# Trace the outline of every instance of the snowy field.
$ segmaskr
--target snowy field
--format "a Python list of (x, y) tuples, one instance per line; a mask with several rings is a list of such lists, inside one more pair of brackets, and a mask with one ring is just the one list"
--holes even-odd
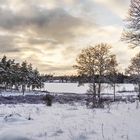
[(78, 105), (68, 105), (54, 104), (51, 108), (41, 104), (39, 105), (20, 104), (18, 105), (0, 105), (0, 140), (140, 140), (140, 124), (139, 126), (140, 119), (140, 109), (137, 101), (133, 103), (115, 103), (108, 108), (102, 109), (89, 109), (84, 106)]
[[(53, 103), (52, 107), (48, 107), (44, 104), (0, 104), (0, 140), (140, 140), (140, 124), (139, 126), (140, 119), (140, 106), (138, 100), (132, 103), (128, 102), (115, 102), (110, 105), (106, 105), (104, 109), (90, 109), (86, 107), (86, 105), (79, 102), (76, 102), (72, 104), (65, 104)], [(76, 83), (45, 83), (45, 87), (41, 90), (46, 90), (52, 93), (68, 93), (72, 93), (83, 94), (87, 92), (89, 86), (87, 84), (80, 86)], [(135, 91), (135, 85), (131, 84), (121, 84), (116, 87), (117, 95), (121, 96), (128, 95), (137, 95)], [(104, 88), (102, 89), (102, 93), (109, 94), (113, 94), (112, 88), (104, 84)], [(4, 96), (14, 95), (18, 96), (23, 94), (16, 92), (18, 93), (12, 92), (2, 92), (1, 95)], [(38, 94), (39, 93), (32, 93), (26, 92), (25, 96), (26, 95)], [(39, 94), (45, 94), (40, 92)]]
[[(40, 89), (43, 91), (47, 91), (51, 93), (64, 93), (68, 94), (66, 93), (82, 94), (86, 94), (89, 88), (89, 84), (86, 84), (79, 86), (78, 83), (44, 83), (44, 88)], [(132, 84), (117, 84), (116, 87), (116, 95), (120, 96), (127, 95), (137, 95), (137, 93), (135, 91), (136, 85)], [(113, 94), (113, 88), (108, 84), (102, 84), (102, 87), (101, 91), (102, 95), (111, 94), (109, 95)], [(17, 96), (22, 95), (22, 93), (20, 92), (15, 91), (11, 92), (12, 91), (8, 92), (1, 92), (0, 95), (7, 96), (12, 96), (10, 95)], [(37, 92), (30, 92), (26, 91), (25, 95), (37, 95), (41, 94), (42, 95), (47, 93), (40, 92), (42, 93), (35, 91)]]
[[(46, 90), (50, 92), (66, 93), (72, 93), (83, 94), (87, 93), (87, 91), (89, 88), (89, 84), (86, 84), (79, 86), (78, 83), (45, 83), (44, 90)], [(116, 87), (116, 92), (123, 91), (134, 91), (134, 90), (136, 86), (137, 85), (129, 84), (117, 84)], [(102, 87), (102, 91), (100, 92), (105, 93), (112, 94), (113, 90), (113, 89), (110, 85), (106, 84), (103, 84)]]

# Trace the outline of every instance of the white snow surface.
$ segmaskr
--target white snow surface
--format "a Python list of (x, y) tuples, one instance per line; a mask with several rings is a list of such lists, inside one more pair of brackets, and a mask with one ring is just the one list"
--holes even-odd
[(0, 140), (140, 140), (140, 124), (139, 126), (140, 119), (140, 111), (139, 102), (135, 101), (137, 102), (131, 103), (115, 103), (110, 106), (110, 108), (106, 107), (105, 109), (89, 109), (79, 104), (69, 105), (55, 104), (54, 103), (52, 107), (48, 107), (42, 104), (34, 105), (29, 104), (7, 105), (0, 105)]
[[(89, 88), (89, 84), (87, 83), (80, 86), (79, 87), (78, 83), (45, 83), (44, 90), (46, 90), (50, 92), (68, 93), (72, 93), (83, 94), (87, 93), (87, 91)], [(116, 84), (116, 92), (121, 91), (134, 91), (135, 88), (137, 86), (133, 84)], [(112, 93), (113, 91), (113, 87), (112, 89), (111, 85), (107, 84), (102, 84), (102, 87), (101, 92), (104, 93)]]
[[(61, 93), (59, 94), (63, 93), (70, 94), (68, 93), (82, 94), (86, 94), (89, 89), (89, 84), (87, 83), (80, 86), (79, 87), (78, 83), (44, 83), (44, 88), (40, 89), (43, 91), (47, 91), (51, 93)], [(139, 93), (135, 92), (135, 88), (138, 86), (134, 84), (117, 84), (116, 87), (116, 96), (121, 96), (132, 95), (136, 95)], [(107, 84), (102, 84), (101, 94), (104, 95), (113, 95), (113, 89), (111, 85)], [(22, 95), (22, 94), (21, 90), (20, 92), (14, 91), (10, 92), (12, 91), (8, 91), (4, 92), (0, 92), (0, 95), (5, 96), (17, 96)], [(24, 95), (45, 95), (46, 93), (36, 91), (32, 92), (33, 91), (28, 92), (28, 90), (27, 90)]]

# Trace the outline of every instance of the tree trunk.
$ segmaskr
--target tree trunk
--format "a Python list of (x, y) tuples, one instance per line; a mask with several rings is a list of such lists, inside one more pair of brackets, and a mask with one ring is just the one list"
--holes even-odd
[(139, 96), (139, 102), (140, 100), (140, 83), (138, 83), (138, 89), (139, 93), (138, 98)]
[(11, 93), (12, 91), (12, 89), (13, 85), (11, 83), (10, 88)]
[(25, 90), (25, 85), (22, 85), (22, 92), (24, 96)]
[(19, 89), (18, 84), (15, 84), (15, 90), (19, 91)]
[(92, 86), (92, 90), (91, 88), (92, 94), (92, 100), (93, 108), (95, 106), (96, 98), (96, 90), (95, 77), (96, 76), (92, 75), (92, 80), (91, 78)]
[(98, 96), (100, 102), (100, 100), (101, 88), (101, 82), (99, 80), (98, 87)]
[(115, 97), (116, 90), (116, 86), (117, 85), (113, 84), (113, 88), (114, 98), (114, 102), (116, 99), (116, 95)]
[(100, 73), (98, 83), (98, 98), (100, 103), (101, 94), (100, 96), (101, 92), (101, 78), (102, 76), (100, 71)]
[(8, 83), (6, 81), (5, 86), (5, 91), (6, 91), (8, 87)]
[(95, 82), (92, 84), (93, 88), (93, 106), (95, 106), (96, 98), (96, 87)]

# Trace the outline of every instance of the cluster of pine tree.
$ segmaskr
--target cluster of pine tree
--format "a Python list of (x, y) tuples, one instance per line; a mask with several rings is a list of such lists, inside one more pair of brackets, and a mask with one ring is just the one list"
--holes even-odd
[(11, 88), (9, 89), (16, 88), (14, 89), (19, 90), (20, 87), (24, 95), (24, 93), (27, 88), (31, 90), (34, 90), (36, 88), (41, 88), (43, 85), (39, 71), (37, 69), (33, 69), (32, 64), (29, 64), (25, 61), (20, 64), (21, 63), (16, 63), (15, 60), (7, 59), (6, 55), (5, 57), (4, 55), (3, 57), (0, 61), (0, 81), (1, 87), (5, 88), (6, 89)]

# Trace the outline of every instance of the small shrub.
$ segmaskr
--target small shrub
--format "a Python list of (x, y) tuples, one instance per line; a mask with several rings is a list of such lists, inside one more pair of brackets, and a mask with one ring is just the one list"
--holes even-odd
[(54, 96), (50, 95), (51, 94), (46, 94), (46, 95), (43, 99), (46, 103), (47, 106), (52, 106), (52, 103)]
[(137, 92), (138, 92), (138, 87), (134, 87), (134, 91)]

